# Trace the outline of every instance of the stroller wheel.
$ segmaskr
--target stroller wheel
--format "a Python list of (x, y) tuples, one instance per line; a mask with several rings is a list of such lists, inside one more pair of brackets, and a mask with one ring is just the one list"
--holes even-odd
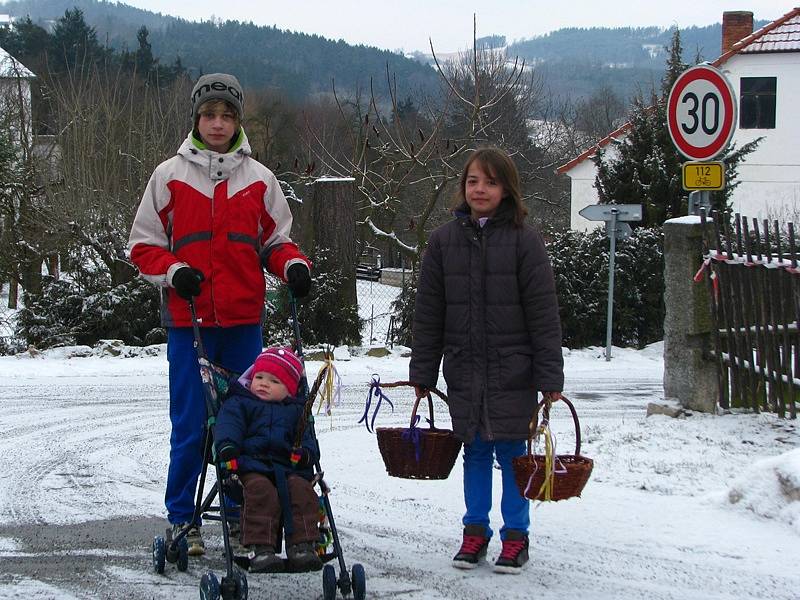
[(335, 600), (337, 592), (337, 581), (335, 569), (332, 565), (326, 564), (323, 569), (323, 600)]
[(353, 596), (354, 600), (364, 600), (366, 592), (366, 580), (365, 571), (363, 565), (357, 563), (352, 566), (351, 576), (352, 582)]
[(233, 568), (233, 574), (230, 578), (226, 577), (222, 577), (221, 589), (223, 600), (247, 600), (248, 596), (248, 587), (245, 573), (238, 566)]
[(200, 596), (201, 600), (220, 600), (220, 586), (219, 581), (213, 572), (209, 571), (202, 576), (200, 583)]
[(177, 569), (182, 572), (186, 571), (188, 568), (188, 540), (184, 537), (179, 541), (178, 546)]
[(166, 544), (164, 538), (160, 536), (155, 536), (152, 545), (152, 559), (154, 571), (159, 574), (163, 574), (165, 567)]
[(166, 561), (172, 564), (176, 563), (179, 558), (179, 546), (175, 543), (170, 540), (165, 540), (165, 555)]

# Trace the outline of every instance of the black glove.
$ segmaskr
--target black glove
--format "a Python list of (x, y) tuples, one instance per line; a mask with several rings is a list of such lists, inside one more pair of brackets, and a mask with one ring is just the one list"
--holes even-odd
[(311, 453), (307, 448), (301, 447), (296, 447), (291, 450), (290, 461), (295, 468), (304, 469), (310, 466), (313, 462)]
[(205, 279), (204, 275), (200, 270), (189, 267), (181, 267), (174, 272), (172, 279), (172, 283), (178, 295), (182, 298), (188, 301), (193, 297), (200, 295), (200, 283)]
[(293, 295), (297, 298), (301, 298), (307, 296), (310, 290), (312, 282), (309, 269), (305, 264), (295, 263), (288, 267), (287, 274), (287, 283)]
[(237, 459), (240, 454), (240, 449), (231, 443), (226, 443), (217, 449), (217, 460), (223, 468), (229, 471), (234, 471), (238, 470), (238, 463)]

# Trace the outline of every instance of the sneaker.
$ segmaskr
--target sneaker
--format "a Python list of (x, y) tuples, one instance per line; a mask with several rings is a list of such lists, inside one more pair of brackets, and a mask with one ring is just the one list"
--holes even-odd
[(527, 535), (520, 531), (512, 530), (505, 531), (505, 538), (502, 543), (502, 548), (501, 553), (494, 565), (494, 572), (512, 574), (519, 574), (524, 566), (529, 560), (529, 539)]
[(287, 551), (287, 557), (292, 568), (297, 571), (314, 571), (322, 569), (322, 562), (315, 549), (313, 544), (309, 542), (304, 542), (288, 546)]
[(205, 554), (205, 547), (204, 542), (201, 536), (200, 529), (196, 524), (190, 526), (186, 522), (179, 524), (174, 524), (172, 527), (171, 533), (173, 540), (177, 535), (188, 526), (190, 527), (186, 536), (188, 546), (188, 556), (199, 556)]
[(280, 557), (276, 555), (273, 547), (266, 545), (254, 545), (250, 547), (250, 559), (249, 568), (250, 572), (259, 573), (271, 573), (278, 572), (283, 570), (283, 561)]
[(456, 568), (463, 569), (474, 569), (478, 564), (486, 555), (488, 546), (490, 539), (487, 535), (487, 531), (485, 527), (481, 525), (470, 524), (464, 527), (462, 544), (460, 550), (454, 557), (451, 564)]

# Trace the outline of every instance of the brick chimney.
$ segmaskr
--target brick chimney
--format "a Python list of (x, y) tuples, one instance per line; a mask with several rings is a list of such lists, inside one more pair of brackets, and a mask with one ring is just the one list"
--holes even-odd
[(753, 33), (753, 13), (746, 11), (727, 11), (723, 13), (722, 28), (722, 39), (721, 54), (726, 53), (737, 42)]

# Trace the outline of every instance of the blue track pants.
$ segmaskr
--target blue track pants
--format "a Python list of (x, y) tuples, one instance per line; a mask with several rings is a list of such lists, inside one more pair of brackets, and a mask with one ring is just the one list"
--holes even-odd
[[(168, 328), (168, 348), (171, 434), (170, 441), (170, 457), (165, 501), (169, 522), (173, 524), (189, 522), (194, 512), (197, 483), (201, 470), (205, 467), (203, 454), (204, 428), (207, 415), (192, 327)], [(201, 328), (201, 336), (206, 354), (211, 361), (235, 372), (243, 372), (252, 364), (262, 349), (261, 327), (257, 325), (244, 325), (227, 328)]]
[(521, 495), (516, 484), (511, 459), (526, 453), (526, 443), (522, 440), (484, 441), (477, 435), (472, 443), (464, 445), (464, 492), (466, 512), (463, 518), (463, 525), (478, 524), (487, 528), (489, 537), (492, 535), (489, 518), (492, 502), (493, 463), (495, 455), (501, 468), (502, 486), (501, 511), (503, 523), (500, 533), (502, 540), (507, 530), (514, 530), (528, 533), (530, 525), (529, 500)]

